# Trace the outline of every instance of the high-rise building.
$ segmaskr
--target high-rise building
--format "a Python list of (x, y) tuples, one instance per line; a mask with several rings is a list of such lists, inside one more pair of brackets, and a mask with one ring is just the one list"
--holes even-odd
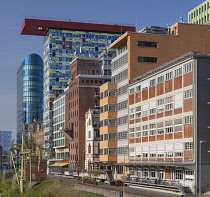
[(188, 23), (201, 24), (203, 24), (209, 21), (210, 19), (210, 6), (209, 8), (210, 4), (210, 0), (207, 0), (205, 1), (196, 7), (192, 9), (192, 10), (188, 12)]
[(123, 33), (127, 31), (135, 31), (135, 26), (113, 25), (101, 24), (85, 23), (68, 21), (37, 20), (39, 19), (25, 19), (22, 26), (21, 30), (21, 34), (30, 35), (37, 35), (44, 36), (44, 113), (43, 117), (44, 121), (45, 143), (46, 157), (52, 157), (53, 137), (53, 100), (60, 94), (61, 94), (66, 87), (70, 77), (70, 72), (69, 64), (77, 54), (84, 57), (97, 57), (107, 46), (115, 41)]
[(23, 124), (27, 124), (33, 122), (34, 120), (35, 119), (42, 123), (43, 119), (43, 67), (43, 63), (42, 59), (39, 55), (35, 54), (29, 54), (24, 60), (18, 69), (17, 74), (17, 143), (21, 144), (21, 140), (20, 135), (25, 128), (24, 128)]

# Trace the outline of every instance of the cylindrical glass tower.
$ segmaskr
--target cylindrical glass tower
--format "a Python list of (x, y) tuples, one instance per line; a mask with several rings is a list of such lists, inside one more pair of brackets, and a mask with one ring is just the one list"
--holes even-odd
[(43, 120), (43, 61), (41, 57), (39, 55), (35, 54), (29, 54), (24, 60), (20, 66), (17, 72), (17, 141), (19, 144), (20, 140), (20, 135), (18, 134), (22, 133), (23, 127), (23, 123), (30, 123), (34, 121), (34, 119), (38, 120), (40, 122), (44, 121)]

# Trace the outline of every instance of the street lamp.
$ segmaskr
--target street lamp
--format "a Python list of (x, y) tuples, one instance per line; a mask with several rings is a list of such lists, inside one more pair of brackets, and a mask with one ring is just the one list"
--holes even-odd
[(201, 158), (202, 150), (202, 143), (206, 143), (208, 141), (204, 140), (200, 140), (199, 144), (200, 143), (199, 149), (200, 147), (199, 161), (199, 197), (201, 197), (201, 162), (202, 164), (201, 160), (202, 156)]
[(82, 183), (84, 183), (84, 175), (85, 161), (85, 156), (86, 150), (83, 150), (83, 154), (84, 158), (82, 160)]

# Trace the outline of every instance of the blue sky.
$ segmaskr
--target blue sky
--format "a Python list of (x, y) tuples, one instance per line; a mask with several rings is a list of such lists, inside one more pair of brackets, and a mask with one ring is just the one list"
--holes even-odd
[(19, 66), (25, 57), (31, 53), (36, 53), (42, 56), (43, 50), (43, 37), (20, 35), (20, 28), (24, 18), (31, 17), (47, 19), (56, 19), (57, 18), (65, 20), (69, 18), (73, 20), (106, 22), (125, 23), (136, 25), (138, 30), (144, 27), (153, 25), (156, 26), (167, 26), (167, 24), (173, 25), (178, 21), (180, 16), (184, 17), (184, 22), (187, 22), (187, 13), (192, 9), (204, 1), (205, 0), (104, 0), (39, 0), (1, 0), (0, 9), (0, 62), (1, 66), (0, 77), (0, 88), (1, 92), (0, 101), (0, 130), (9, 130), (16, 131), (16, 72)]

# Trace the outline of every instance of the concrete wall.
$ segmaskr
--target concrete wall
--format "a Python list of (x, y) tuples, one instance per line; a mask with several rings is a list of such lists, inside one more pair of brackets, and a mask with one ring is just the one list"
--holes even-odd
[[(83, 184), (75, 184), (75, 189), (77, 190), (81, 190), (89, 192), (98, 193), (96, 194), (101, 194), (108, 197), (116, 197), (120, 196), (120, 190), (116, 190), (108, 188), (98, 187), (100, 186), (94, 186)], [(145, 195), (136, 194), (132, 193), (126, 192), (124, 196), (125, 197), (142, 197), (147, 195)]]

